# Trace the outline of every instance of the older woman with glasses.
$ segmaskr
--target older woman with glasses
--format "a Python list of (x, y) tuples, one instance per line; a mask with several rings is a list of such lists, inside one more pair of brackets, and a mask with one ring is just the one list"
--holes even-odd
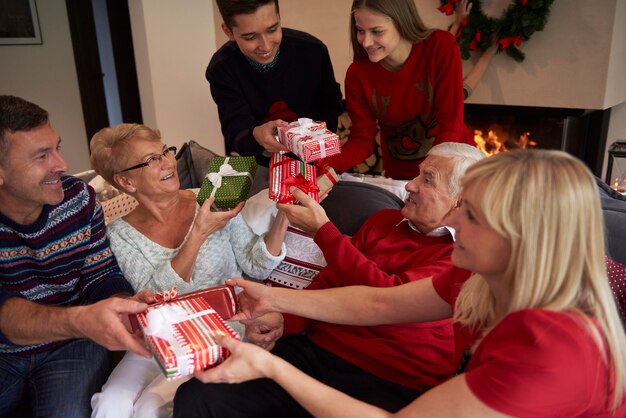
[[(243, 202), (233, 209), (219, 212), (211, 211), (212, 197), (199, 207), (194, 191), (181, 189), (176, 166), (176, 147), (169, 147), (162, 142), (159, 131), (137, 124), (121, 124), (97, 132), (90, 142), (92, 168), (118, 189), (134, 197), (139, 204), (132, 212), (110, 224), (108, 233), (112, 249), (124, 274), (136, 291), (147, 289), (156, 292), (177, 288), (180, 294), (221, 284), (227, 279), (244, 273), (252, 278), (263, 279), (281, 262), (285, 253), (283, 241), (289, 221), (280, 213), (268, 233), (263, 236), (256, 236), (239, 214), (243, 206)], [(168, 416), (171, 412), (171, 402), (176, 389), (185, 379), (166, 381), (157, 364), (151, 360), (127, 353), (100, 392), (92, 398), (93, 417)]]

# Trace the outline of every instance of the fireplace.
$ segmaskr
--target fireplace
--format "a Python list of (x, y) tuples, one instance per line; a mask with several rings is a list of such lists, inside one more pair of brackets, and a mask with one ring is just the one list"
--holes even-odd
[[(516, 106), (465, 104), (465, 123), (473, 131), (482, 131), (482, 138), (487, 138), (490, 132), (497, 137), (498, 143), (506, 149), (525, 147), (532, 147), (542, 149), (558, 149), (568, 152), (585, 162), (590, 169), (596, 176), (601, 177), (608, 126), (610, 115), (610, 109), (604, 110), (594, 110)], [(489, 152), (495, 145), (488, 145)]]

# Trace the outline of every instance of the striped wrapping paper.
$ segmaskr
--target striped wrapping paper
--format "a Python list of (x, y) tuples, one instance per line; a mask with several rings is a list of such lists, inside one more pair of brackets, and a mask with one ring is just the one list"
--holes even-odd
[[(315, 186), (317, 170), (315, 166), (307, 164), (302, 161), (291, 158), (282, 153), (273, 153), (270, 162), (269, 185), (269, 199), (283, 203), (291, 203), (295, 200), (289, 191), (290, 185), (283, 183), (286, 179), (295, 177), (301, 175), (307, 180), (312, 182)], [(318, 190), (311, 190), (306, 193), (318, 202)]]
[(339, 136), (327, 129), (325, 122), (313, 122), (311, 119), (301, 118), (284, 127), (277, 127), (277, 133), (280, 142), (286, 146), (304, 162), (310, 162), (340, 153), (340, 141)]
[[(215, 335), (226, 335), (239, 339), (237, 333), (227, 325), (204, 298), (198, 297), (172, 301), (168, 303), (150, 307), (144, 312), (137, 315), (137, 320), (144, 333), (145, 340), (165, 376), (169, 380), (188, 375), (198, 370), (202, 370), (220, 363), (231, 354), (225, 348), (218, 346), (214, 339)], [(171, 337), (166, 339), (147, 334), (148, 323), (147, 318), (148, 312), (169, 304), (183, 308), (191, 318), (171, 325)]]

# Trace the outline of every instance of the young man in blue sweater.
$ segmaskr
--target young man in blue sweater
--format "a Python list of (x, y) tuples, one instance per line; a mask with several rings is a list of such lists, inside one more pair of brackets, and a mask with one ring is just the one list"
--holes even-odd
[(66, 176), (67, 164), (60, 153), (60, 139), (50, 125), (47, 112), (38, 106), (15, 96), (0, 95), (0, 416), (9, 416), (16, 407), (29, 400), (36, 416), (90, 417), (90, 397), (105, 381), (110, 371), (108, 350), (130, 350), (144, 356), (150, 356), (142, 342), (129, 331), (127, 314), (143, 311), (150, 296), (145, 294), (132, 300), (122, 298), (133, 294), (133, 289), (124, 278), (110, 249), (102, 209), (96, 201), (94, 190), (77, 178)]

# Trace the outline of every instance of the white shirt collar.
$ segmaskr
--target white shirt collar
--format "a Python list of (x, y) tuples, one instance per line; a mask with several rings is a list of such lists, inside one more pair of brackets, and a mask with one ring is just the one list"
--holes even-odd
[[(437, 237), (442, 236), (449, 234), (451, 235), (453, 240), (455, 239), (455, 231), (453, 227), (447, 226), (443, 226), (436, 228), (429, 232), (426, 236), (433, 236)], [(403, 222), (407, 222), (411, 229), (419, 233), (423, 233), (411, 221), (405, 218), (396, 225), (400, 225)]]

